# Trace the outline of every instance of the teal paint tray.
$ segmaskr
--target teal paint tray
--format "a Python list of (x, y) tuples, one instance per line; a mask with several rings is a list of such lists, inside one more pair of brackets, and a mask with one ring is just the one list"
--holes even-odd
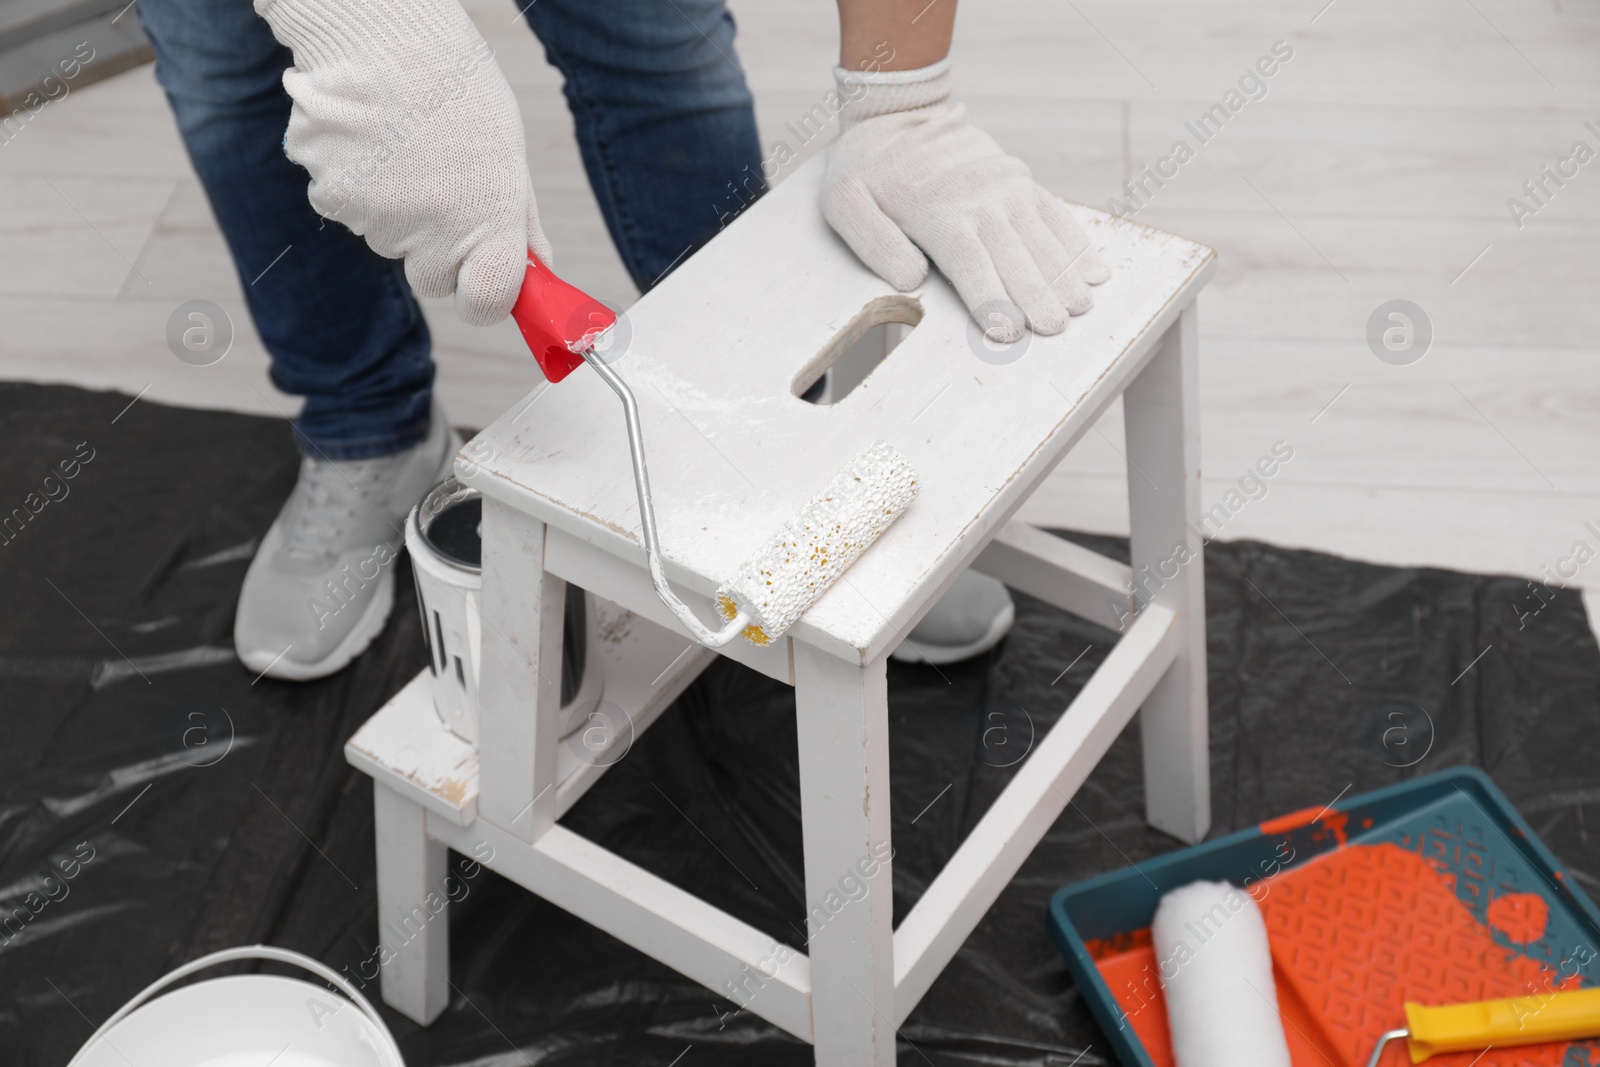
[[(1196, 880), (1226, 880), (1244, 888), (1256, 899), (1267, 923), (1279, 1000), (1294, 1067), (1362, 1067), (1380, 1033), (1403, 1024), (1402, 1002), (1454, 1003), (1600, 984), (1600, 913), (1484, 772), (1458, 768), (1300, 812), (1061, 889), (1052, 896), (1046, 925), (1117, 1060), (1127, 1067), (1174, 1067), (1159, 975), (1178, 966), (1176, 950), (1166, 962), (1155, 957), (1148, 929), (1161, 895)], [(1445, 1067), (1499, 1067), (1600, 1065), (1600, 1043), (1576, 1042), (1566, 1046), (1543, 1045), (1436, 1056), (1429, 1063)], [(1385, 1055), (1385, 1066), (1408, 1062), (1399, 1043)]]

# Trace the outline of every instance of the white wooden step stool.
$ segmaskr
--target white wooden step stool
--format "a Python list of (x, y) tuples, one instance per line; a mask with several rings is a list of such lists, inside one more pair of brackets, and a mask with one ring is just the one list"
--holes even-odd
[[(713, 589), (870, 440), (889, 441), (918, 471), (922, 492), (903, 516), (787, 634), (765, 649), (738, 640), (721, 653), (796, 688), (806, 903), (818, 905), (858, 863), (870, 871), (866, 896), (840, 909), (805, 945), (779, 946), (761, 932), (556, 824), (558, 819), (717, 653), (689, 641), (648, 582), (620, 403), (590, 370), (525, 396), (463, 451), (457, 473), (484, 493), (482, 713), (477, 748), (455, 739), (435, 718), (424, 671), (348, 742), (347, 758), (375, 779), (380, 926), (407, 931), (381, 972), (384, 1001), (424, 1025), (448, 1004), (447, 922), (418, 912), (423, 900), (442, 897), (447, 848), (458, 850), (815, 1046), (817, 1064), (891, 1067), (897, 1030), (1138, 708), (1149, 822), (1188, 842), (1209, 828), (1204, 604), (1199, 529), (1196, 297), (1215, 267), (1211, 249), (1086, 207), (1073, 210), (1115, 273), (1095, 291), (1096, 306), (1056, 337), (1032, 336), (1023, 357), (1002, 366), (974, 351), (966, 309), (937, 273), (916, 294), (900, 295), (864, 267), (827, 228), (817, 207), (822, 159), (806, 164), (628, 311), (617, 369), (638, 395), (669, 579), (709, 623)], [(1119, 642), (896, 931), (892, 929), (890, 842), (885, 659), (944, 590), (969, 564), (1066, 611), (1121, 630)], [(1009, 519), (1117, 395), (1124, 396), (1131, 519), (1132, 569)], [(601, 597), (605, 699), (615, 722), (586, 748), (558, 738), (562, 612), (566, 581)], [(830, 407), (797, 399), (828, 363), (876, 323), (917, 323), (866, 380)]]

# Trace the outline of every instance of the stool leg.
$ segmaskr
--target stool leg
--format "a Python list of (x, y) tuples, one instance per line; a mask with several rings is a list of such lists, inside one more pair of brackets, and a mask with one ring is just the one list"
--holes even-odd
[(374, 801), (379, 930), (380, 950), (379, 961), (383, 1002), (423, 1026), (432, 1022), (448, 1005), (448, 938), (447, 847), (426, 837), (424, 808), (390, 789), (374, 784)]
[(894, 1067), (896, 1056), (892, 925), (893, 911), (889, 814), (886, 658), (864, 669), (795, 641), (794, 654), (803, 840), (815, 1058), (819, 1067)]
[(527, 842), (536, 842), (555, 821), (560, 725), (560, 679), (566, 582), (543, 570), (546, 525), (496, 500), (483, 499), (483, 573), (479, 729), (479, 817)]
[(1201, 840), (1210, 826), (1207, 674), (1200, 496), (1197, 321), (1192, 303), (1167, 333), (1150, 362), (1124, 392), (1134, 594), (1139, 605), (1154, 603), (1177, 612), (1182, 630), (1182, 646), (1177, 658), (1140, 710), (1147, 816), (1151, 825), (1189, 843)]

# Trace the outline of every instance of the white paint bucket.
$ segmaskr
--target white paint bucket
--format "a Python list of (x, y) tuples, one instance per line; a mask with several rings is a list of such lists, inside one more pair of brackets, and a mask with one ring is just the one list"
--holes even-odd
[[(405, 1067), (399, 1048), (375, 1009), (345, 978), (315, 959), (285, 949), (256, 945), (215, 952), (178, 968), (144, 989), (105, 1022), (71, 1061), (69, 1067), (125, 1067), (129, 1064), (160, 1064), (164, 1067), (228, 1067), (272, 1063), (273, 1067)], [(242, 960), (270, 960), (290, 964), (311, 972), (340, 990), (345, 997), (309, 982), (272, 975), (236, 975), (199, 982), (151, 1000), (165, 988), (207, 967)]]
[[(481, 618), (481, 494), (451, 476), (430, 491), (408, 516), (406, 531), (433, 680), (434, 706), (443, 724), (462, 739), (476, 743), (478, 732), (479, 684), (483, 622)], [(600, 702), (603, 677), (599, 663), (598, 635), (593, 597), (569, 585), (565, 616), (561, 689), (563, 705), (563, 738), (577, 728)]]

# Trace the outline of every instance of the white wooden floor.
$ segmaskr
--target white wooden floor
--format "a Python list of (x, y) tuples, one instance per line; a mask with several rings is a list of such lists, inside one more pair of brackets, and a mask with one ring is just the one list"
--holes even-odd
[[(1177, 0), (966, 0), (957, 26), (957, 89), (977, 119), (1060, 194), (1103, 206), (1142, 165), (1155, 163), (1200, 115), (1280, 40), (1294, 55), (1154, 197), (1138, 218), (1213, 245), (1222, 255), (1216, 280), (1201, 301), (1205, 505), (1216, 503), (1280, 440), (1294, 455), (1220, 530), (1224, 538), (1251, 537), (1376, 561), (1539, 576), (1583, 541), (1600, 554), (1600, 474), (1592, 460), (1600, 437), (1599, 160), (1584, 167), (1519, 231), (1505, 202), (1581, 139), (1600, 152), (1600, 4), (1570, 0), (1309, 0), (1231, 4)], [(224, 247), (147, 65), (78, 91), (44, 109), (0, 155), (0, 376), (116, 388), (170, 402), (260, 412), (292, 413), (294, 401), (273, 392)], [(541, 207), (563, 274), (600, 295), (626, 303), (634, 294), (608, 242), (581, 170), (556, 76), (506, 0), (468, 2), (522, 100)], [(836, 38), (832, 4), (735, 1), (742, 59), (757, 93), (764, 144), (796, 139), (785, 129), (828, 91)], [(511, 325), (475, 331), (433, 307), (443, 399), (457, 423), (486, 425), (536, 374)], [(1023, 514), (1032, 521), (1110, 532), (1127, 531), (1118, 410), (1112, 412)], [(226, 307), (240, 333), (231, 354), (212, 367), (188, 367), (167, 350), (164, 324), (178, 303), (202, 297)], [(1368, 315), (1394, 297), (1420, 304), (1436, 331), (1431, 352), (1410, 367), (1380, 363), (1364, 341)], [(1600, 588), (1600, 560), (1573, 579)]]

